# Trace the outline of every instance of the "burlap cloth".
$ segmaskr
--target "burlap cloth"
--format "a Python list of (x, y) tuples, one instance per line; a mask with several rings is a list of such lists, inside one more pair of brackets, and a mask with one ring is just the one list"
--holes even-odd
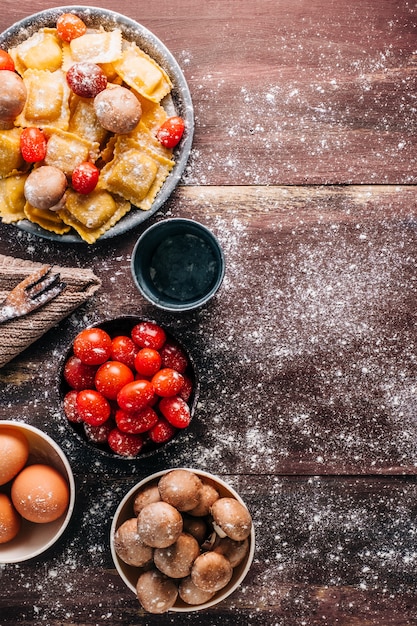
[[(2, 367), (44, 334), (92, 296), (101, 285), (101, 281), (91, 270), (72, 267), (65, 267), (54, 265), (53, 272), (60, 272), (61, 280), (66, 283), (66, 288), (55, 298), (39, 309), (23, 317), (5, 322), (0, 325), (0, 367)], [(46, 264), (0, 255), (0, 303), (8, 293), (23, 279)]]

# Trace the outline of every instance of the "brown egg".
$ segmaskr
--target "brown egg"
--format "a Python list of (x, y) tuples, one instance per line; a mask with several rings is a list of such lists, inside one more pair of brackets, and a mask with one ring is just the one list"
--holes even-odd
[(159, 570), (166, 575), (172, 578), (183, 578), (189, 575), (194, 561), (200, 553), (199, 545), (195, 538), (188, 534), (182, 533), (178, 538), (176, 542), (168, 547), (155, 549), (154, 554), (154, 563)]
[(236, 541), (241, 541), (247, 538), (251, 532), (252, 524), (252, 520), (249, 512), (246, 507), (237, 500), (229, 497), (223, 497), (215, 501), (211, 508), (211, 513), (213, 517), (213, 525), (217, 533), (222, 537), (227, 536)]
[(114, 541), (114, 547), (116, 552), (120, 559), (129, 565), (137, 567), (143, 567), (152, 561), (153, 553), (153, 549), (142, 542), (137, 531), (137, 517), (126, 520), (115, 532)]
[(136, 586), (137, 597), (144, 609), (153, 614), (160, 614), (169, 610), (174, 604), (178, 595), (178, 590), (175, 583), (160, 572), (156, 570), (151, 570), (144, 573), (139, 576)]
[(198, 476), (189, 470), (177, 469), (164, 474), (160, 479), (158, 485), (159, 490), (162, 500), (170, 504), (180, 511), (188, 511), (193, 509), (199, 504), (202, 487), (202, 482)]
[(20, 529), (21, 523), (21, 518), (13, 506), (11, 500), (6, 494), (0, 493), (0, 544), (2, 544), (10, 541), (16, 537)]
[(2, 70), (0, 73), (0, 121), (9, 122), (19, 115), (23, 109), (26, 102), (27, 94), (26, 87), (21, 77), (14, 72), (7, 70)]
[(193, 565), (191, 572), (191, 578), (193, 583), (198, 587), (204, 591), (210, 592), (214, 592), (218, 591), (226, 586), (232, 577), (233, 569), (230, 563), (226, 557), (220, 554), (212, 552), (206, 552), (198, 556)]
[(25, 519), (37, 523), (47, 523), (56, 520), (64, 514), (68, 506), (69, 500), (69, 488), (67, 483), (63, 476), (54, 468), (43, 464), (37, 464), (24, 468), (15, 479), (12, 486), (11, 495), (13, 503), (16, 509)]
[(96, 115), (100, 123), (105, 129), (118, 134), (126, 134), (132, 131), (136, 127), (140, 120), (142, 112), (140, 103), (137, 97), (127, 88), (120, 86), (113, 86), (100, 92), (94, 99), (94, 107)]
[(29, 455), (29, 444), (25, 435), (15, 428), (5, 426), (0, 429), (0, 486), (14, 478), (26, 463)]
[(180, 513), (173, 507), (169, 504), (161, 501), (148, 504), (142, 509), (137, 518), (137, 522), (138, 534), (143, 542), (152, 547), (159, 548), (163, 548), (173, 544), (178, 538), (182, 531), (183, 525), (183, 521)]
[(34, 169), (32, 171), (27, 178), (24, 185), (24, 195), (29, 204), (38, 209), (49, 209), (57, 205), (63, 196), (67, 187), (67, 180), (65, 174), (58, 167), (45, 165)]

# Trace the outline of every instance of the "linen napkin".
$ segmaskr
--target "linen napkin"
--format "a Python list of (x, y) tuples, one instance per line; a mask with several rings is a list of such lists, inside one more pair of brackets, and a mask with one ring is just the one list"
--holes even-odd
[[(2, 367), (39, 338), (51, 328), (57, 324), (79, 306), (86, 302), (101, 286), (101, 280), (89, 269), (53, 265), (52, 271), (60, 273), (62, 282), (66, 283), (66, 288), (55, 298), (39, 309), (19, 318), (3, 322), (0, 326), (0, 367)], [(24, 260), (0, 254), (0, 303), (11, 290), (22, 280), (46, 264)]]

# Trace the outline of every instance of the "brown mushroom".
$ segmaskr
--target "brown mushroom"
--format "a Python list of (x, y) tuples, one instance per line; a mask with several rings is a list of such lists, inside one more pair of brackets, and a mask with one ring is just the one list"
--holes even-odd
[(94, 107), (96, 115), (100, 123), (105, 129), (118, 134), (126, 134), (132, 131), (138, 125), (142, 112), (141, 105), (134, 93), (125, 87), (117, 85), (108, 88), (97, 94), (94, 99)]
[(21, 113), (25, 105), (27, 97), (27, 90), (24, 81), (17, 73), (9, 70), (2, 70), (0, 73), (0, 122), (12, 122), (16, 116)]
[(213, 552), (206, 552), (198, 556), (194, 562), (191, 572), (191, 577), (192, 581), (196, 586), (204, 591), (211, 592), (215, 592), (225, 587), (232, 577), (233, 569), (230, 563), (226, 557), (220, 554)]
[(151, 485), (143, 488), (135, 497), (133, 505), (133, 510), (135, 515), (138, 516), (141, 510), (148, 504), (153, 502), (157, 502), (161, 500), (158, 487), (157, 485)]
[(251, 516), (246, 507), (233, 497), (223, 497), (215, 501), (211, 508), (211, 513), (213, 517), (213, 526), (220, 537), (227, 536), (236, 541), (241, 541), (247, 538), (251, 532), (252, 524)]
[(208, 530), (208, 525), (205, 519), (201, 517), (196, 518), (183, 513), (183, 530), (188, 533), (192, 535), (197, 541), (201, 546), (207, 538)]
[(24, 194), (29, 204), (38, 209), (49, 209), (57, 205), (65, 193), (67, 186), (67, 180), (64, 172), (55, 166), (43, 165), (31, 171), (24, 184)]
[(199, 605), (204, 603), (210, 600), (214, 596), (214, 592), (205, 591), (197, 587), (193, 582), (190, 575), (182, 580), (179, 586), (179, 595), (182, 600), (186, 603), (192, 605)]
[(188, 534), (182, 533), (174, 544), (165, 548), (157, 548), (154, 552), (154, 563), (159, 570), (166, 575), (172, 578), (184, 578), (190, 574), (193, 563), (200, 553), (199, 545), (195, 538)]
[(209, 515), (212, 504), (220, 497), (218, 491), (209, 483), (203, 482), (200, 492), (200, 496), (198, 505), (194, 508), (189, 511), (190, 515), (201, 517)]
[(163, 548), (173, 544), (177, 540), (183, 529), (183, 522), (181, 514), (172, 506), (164, 501), (149, 503), (140, 512), (137, 518), (137, 527), (138, 533), (142, 541), (149, 546), (157, 548)]
[(199, 477), (194, 473), (188, 470), (180, 469), (176, 469), (164, 474), (159, 481), (158, 486), (162, 500), (170, 504), (180, 511), (187, 511), (191, 510), (197, 506), (199, 502), (202, 483)]
[(122, 561), (129, 565), (137, 567), (143, 567), (151, 562), (153, 557), (153, 549), (149, 546), (143, 543), (139, 536), (137, 529), (137, 518), (130, 518), (124, 522), (116, 531), (114, 535), (114, 547), (117, 554)]
[(136, 586), (137, 597), (143, 608), (147, 611), (154, 614), (160, 614), (166, 612), (174, 605), (178, 595), (177, 585), (173, 581), (157, 570), (150, 570), (141, 574), (138, 579)]
[(235, 541), (227, 537), (223, 537), (225, 538), (220, 539), (213, 549), (213, 553), (214, 552), (224, 555), (230, 562), (233, 568), (234, 568), (242, 562), (248, 553), (249, 549), (249, 540), (247, 539), (240, 541)]

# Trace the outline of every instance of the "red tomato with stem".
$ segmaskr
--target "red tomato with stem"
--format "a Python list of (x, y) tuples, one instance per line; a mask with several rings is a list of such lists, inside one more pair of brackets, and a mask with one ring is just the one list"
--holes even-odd
[(95, 376), (95, 387), (103, 396), (110, 400), (116, 400), (118, 392), (128, 383), (134, 381), (134, 375), (131, 369), (126, 365), (117, 361), (107, 361), (99, 367)]
[(86, 195), (92, 192), (97, 185), (99, 178), (99, 170), (92, 162), (85, 161), (75, 168), (72, 174), (72, 186), (74, 190), (81, 194)]
[(152, 348), (156, 350), (160, 350), (166, 341), (166, 333), (160, 326), (153, 322), (147, 321), (143, 321), (134, 326), (131, 332), (131, 336), (136, 345), (140, 347), (145, 347)]
[(83, 363), (77, 356), (73, 355), (69, 357), (64, 366), (64, 379), (71, 388), (79, 391), (83, 389), (94, 387), (94, 380), (97, 367)]
[(111, 339), (107, 332), (99, 328), (88, 328), (79, 333), (74, 340), (73, 345), (73, 353), (84, 363), (91, 365), (100, 365), (106, 361), (111, 355), (112, 344)]
[(97, 391), (92, 389), (86, 389), (78, 392), (76, 406), (77, 404), (77, 409), (83, 421), (91, 425), (96, 426), (104, 423), (109, 419), (111, 412), (111, 406), (105, 397)]
[(185, 128), (185, 124), (183, 118), (176, 116), (172, 116), (167, 119), (161, 126), (158, 130), (156, 135), (158, 140), (164, 147), (168, 148), (172, 148), (176, 146), (180, 141), (183, 135)]
[(47, 141), (43, 132), (38, 127), (27, 127), (22, 130), (20, 137), (20, 148), (23, 158), (30, 163), (39, 162), (45, 159), (47, 147)]
[(15, 70), (15, 66), (14, 62), (12, 58), (8, 52), (0, 49), (0, 70), (6, 70), (14, 72)]
[(111, 359), (115, 360), (120, 361), (132, 369), (134, 369), (134, 364), (136, 355), (138, 351), (138, 348), (131, 338), (127, 336), (123, 335), (118, 335), (112, 339)]
[(172, 426), (179, 429), (186, 428), (190, 424), (191, 418), (190, 410), (188, 405), (180, 396), (174, 396), (163, 398), (162, 399), (159, 404), (159, 408), (162, 414)]
[(121, 409), (131, 412), (138, 411), (146, 407), (154, 399), (154, 389), (150, 381), (144, 380), (136, 380), (125, 385), (119, 392), (117, 396), (117, 403)]
[(183, 375), (171, 368), (163, 368), (154, 375), (151, 380), (152, 385), (155, 391), (159, 396), (166, 397), (177, 395), (181, 390), (184, 384), (184, 380)]
[(69, 42), (74, 39), (86, 33), (87, 28), (85, 23), (79, 17), (74, 14), (70, 13), (64, 13), (59, 16), (56, 23), (56, 27), (58, 36), (64, 41)]
[(160, 353), (156, 350), (152, 348), (141, 348), (135, 358), (134, 366), (138, 374), (151, 377), (159, 371), (161, 366), (162, 361)]

